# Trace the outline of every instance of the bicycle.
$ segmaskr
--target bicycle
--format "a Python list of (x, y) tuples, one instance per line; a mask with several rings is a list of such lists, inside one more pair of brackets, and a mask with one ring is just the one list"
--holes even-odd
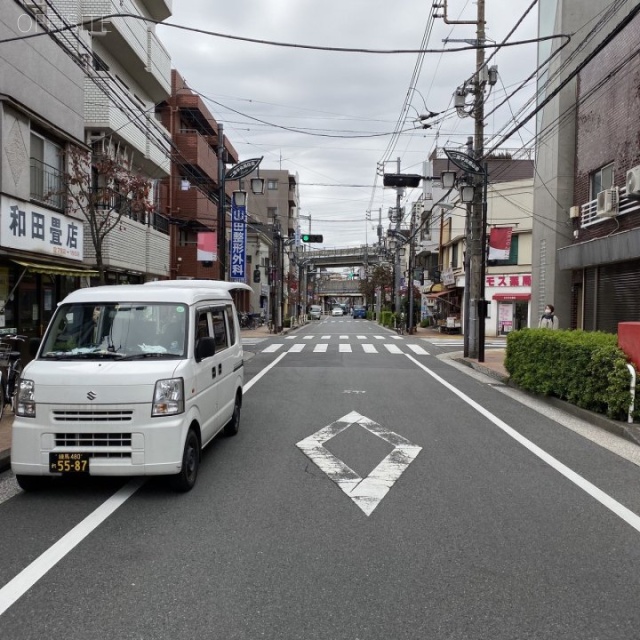
[(21, 357), (20, 344), (26, 340), (27, 336), (14, 334), (0, 335), (0, 418), (2, 418), (6, 404), (10, 404), (12, 411), (15, 411), (15, 404), (19, 381), (23, 367)]

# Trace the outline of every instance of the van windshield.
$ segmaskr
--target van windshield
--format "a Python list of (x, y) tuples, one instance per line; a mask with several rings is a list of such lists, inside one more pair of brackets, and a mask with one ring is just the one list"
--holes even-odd
[(40, 353), (41, 358), (53, 359), (150, 358), (176, 358), (185, 356), (188, 308), (185, 304), (163, 303), (110, 302), (106, 303), (76, 303), (60, 305), (50, 323)]

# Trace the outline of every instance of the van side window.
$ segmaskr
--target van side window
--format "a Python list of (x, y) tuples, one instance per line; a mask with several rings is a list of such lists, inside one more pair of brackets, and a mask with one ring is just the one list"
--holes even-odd
[(228, 347), (226, 326), (225, 319), (225, 311), (224, 307), (215, 307), (210, 310), (214, 335), (216, 346), (216, 351), (219, 351)]
[(196, 330), (196, 341), (201, 338), (206, 337), (210, 337), (209, 323), (208, 316), (208, 312), (205, 308), (204, 310), (198, 310)]
[(234, 316), (233, 309), (231, 305), (226, 305), (226, 309), (227, 323), (229, 335), (229, 344), (231, 345), (235, 344), (236, 340), (235, 331)]

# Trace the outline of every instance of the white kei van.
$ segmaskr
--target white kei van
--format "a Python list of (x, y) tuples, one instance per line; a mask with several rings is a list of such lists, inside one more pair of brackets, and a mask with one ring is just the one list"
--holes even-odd
[(229, 290), (250, 289), (249, 285), (217, 281), (180, 280), (133, 285), (108, 286), (80, 289), (67, 296), (58, 306), (33, 360), (23, 370), (17, 397), (13, 424), (11, 465), (20, 486), (26, 490), (38, 489), (52, 478), (64, 475), (129, 476), (169, 475), (176, 490), (189, 491), (196, 482), (202, 449), (219, 433), (235, 436), (239, 427), (243, 385), (243, 353), (236, 310)]

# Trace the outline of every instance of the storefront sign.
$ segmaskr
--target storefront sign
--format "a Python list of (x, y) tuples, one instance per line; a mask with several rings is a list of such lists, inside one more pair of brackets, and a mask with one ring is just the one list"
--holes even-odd
[(232, 280), (245, 282), (246, 238), (247, 234), (246, 225), (246, 205), (237, 205), (233, 200), (232, 205), (231, 240), (230, 276)]
[(33, 204), (5, 197), (0, 199), (0, 245), (5, 248), (17, 249), (45, 255), (60, 257), (79, 261), (83, 261), (83, 234), (84, 230), (82, 221), (78, 220)]
[(531, 282), (532, 278), (531, 274), (507, 274), (505, 275), (488, 275), (485, 279), (485, 287), (531, 287)]

